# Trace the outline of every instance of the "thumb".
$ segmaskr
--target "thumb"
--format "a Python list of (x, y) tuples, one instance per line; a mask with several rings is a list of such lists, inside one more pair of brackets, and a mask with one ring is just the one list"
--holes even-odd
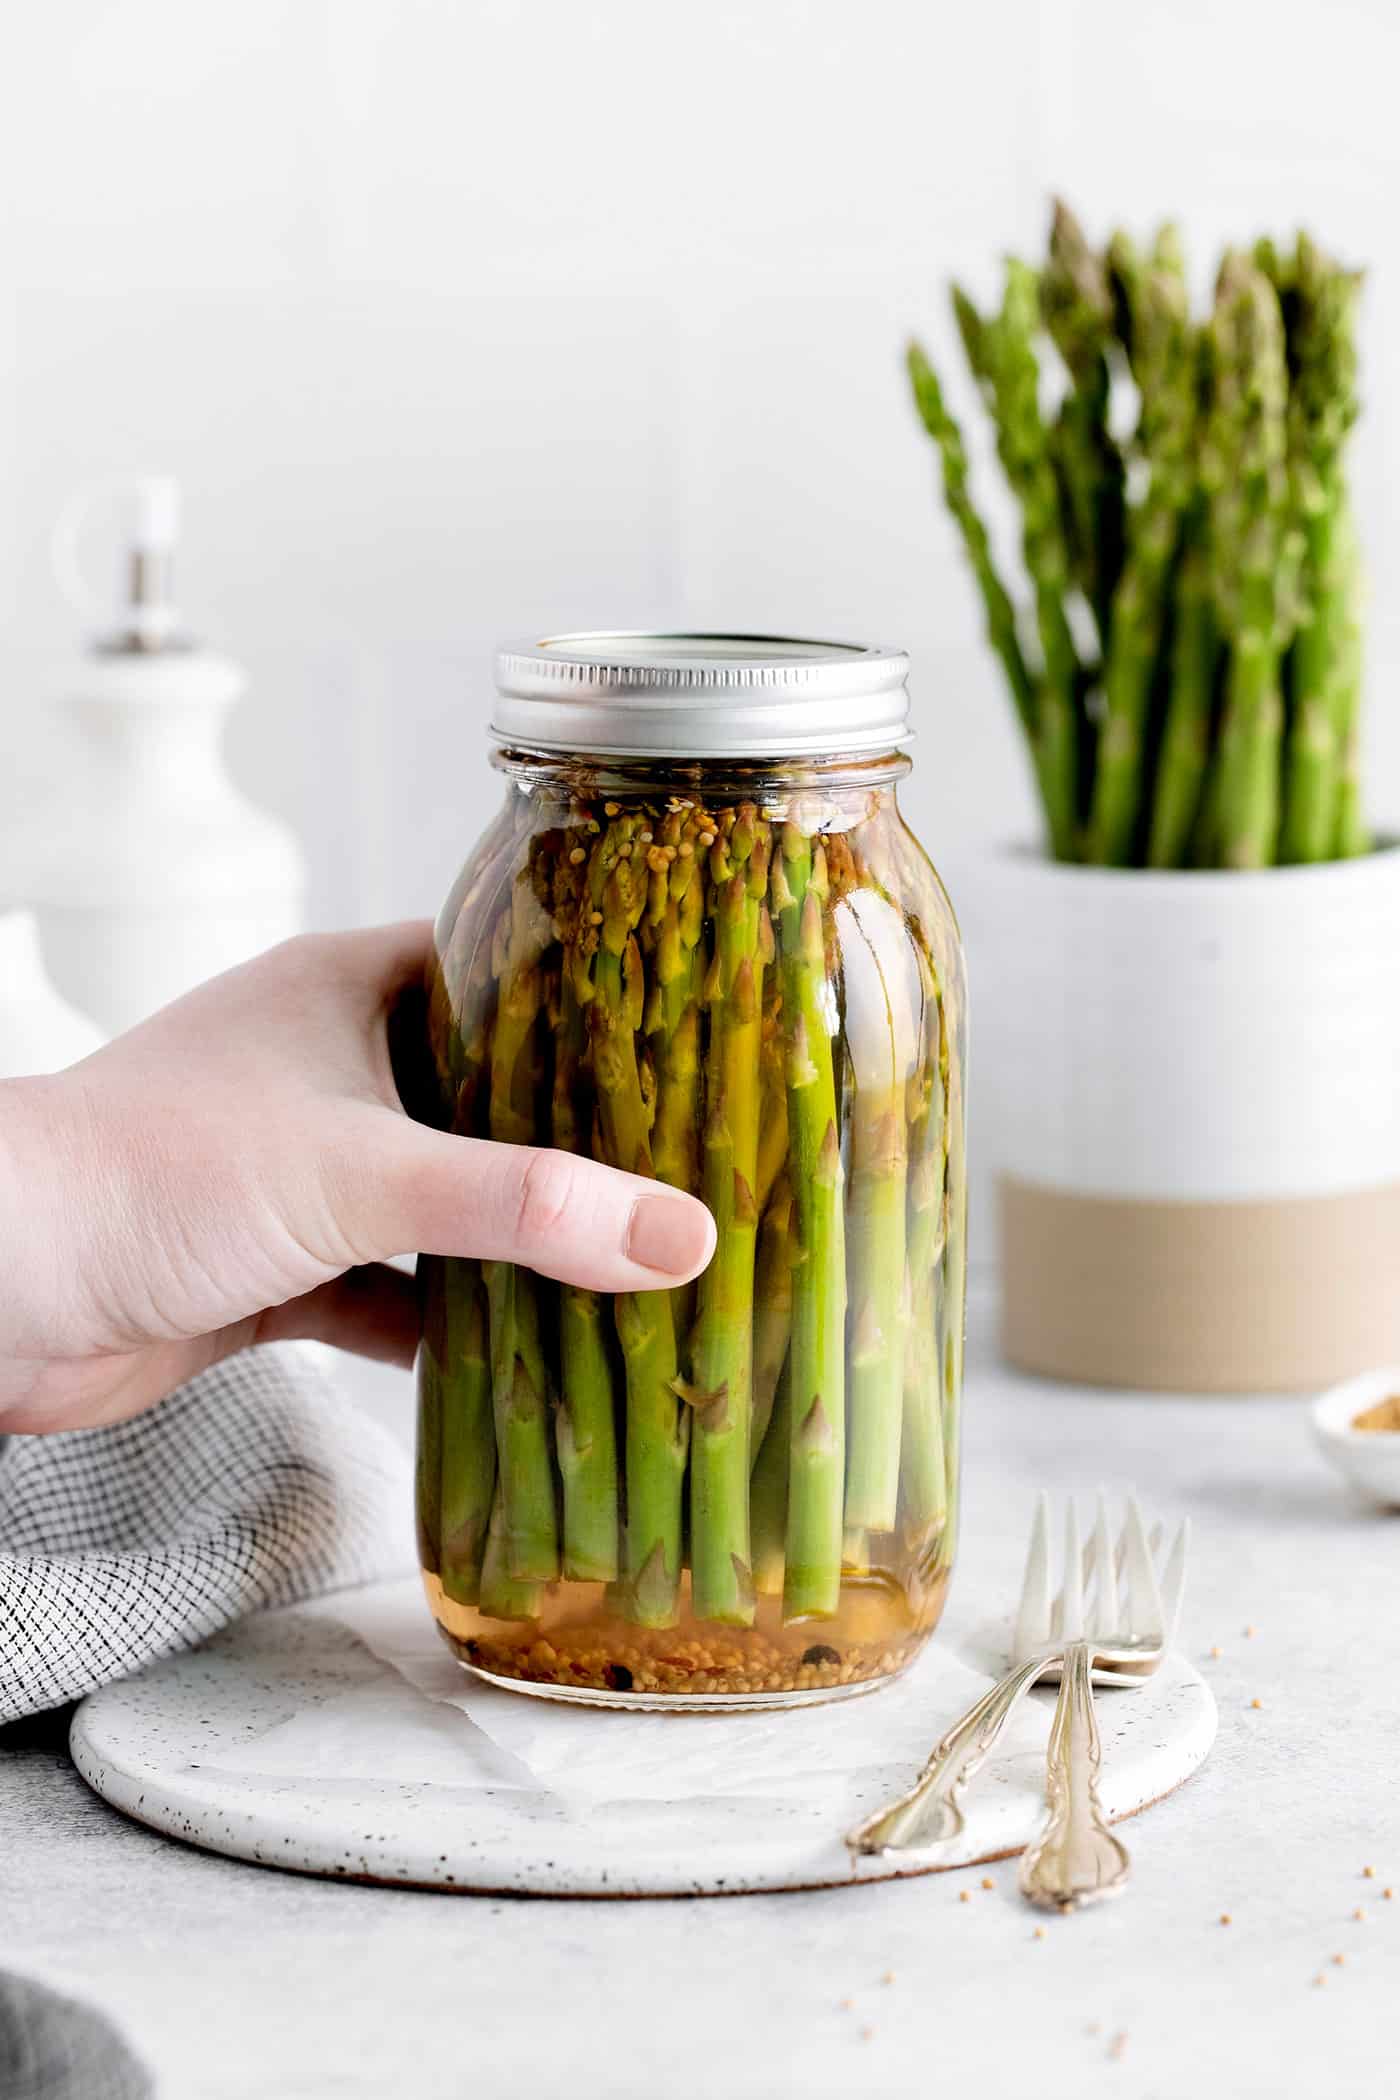
[(339, 1189), (331, 1190), (333, 1210), (363, 1262), (415, 1251), (511, 1261), (562, 1281), (605, 1292), (642, 1291), (674, 1286), (699, 1274), (713, 1255), (717, 1233), (710, 1212), (696, 1199), (657, 1182), (566, 1153), (441, 1134), (393, 1112), (376, 1111), (374, 1144), (365, 1146), (363, 1127)]

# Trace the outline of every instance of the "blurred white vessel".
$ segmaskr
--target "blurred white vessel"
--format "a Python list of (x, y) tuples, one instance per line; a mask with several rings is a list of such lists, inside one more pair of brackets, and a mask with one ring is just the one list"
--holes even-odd
[(0, 908), (0, 1080), (56, 1071), (84, 1057), (102, 1045), (103, 1036), (95, 1024), (60, 997), (45, 972), (34, 915), (29, 910)]
[[(248, 802), (223, 767), (223, 724), (247, 683), (241, 667), (184, 636), (171, 599), (171, 569), (178, 532), (179, 492), (173, 480), (153, 477), (136, 482), (126, 601), (110, 631), (90, 647), (62, 701), (81, 731), (88, 763), (26, 830), (23, 867), (11, 873), (37, 911), (45, 959), (58, 990), (113, 1035), (199, 983), (301, 929), (306, 878), (299, 844), (286, 825)], [(55, 544), (72, 595), (78, 596), (73, 545), (90, 502), (85, 498), (71, 511)]]

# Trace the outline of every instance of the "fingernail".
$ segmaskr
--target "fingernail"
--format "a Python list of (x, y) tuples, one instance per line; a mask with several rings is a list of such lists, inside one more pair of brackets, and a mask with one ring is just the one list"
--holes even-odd
[(625, 1252), (637, 1264), (667, 1274), (690, 1274), (706, 1259), (710, 1238), (708, 1214), (695, 1203), (657, 1194), (640, 1197), (632, 1207)]

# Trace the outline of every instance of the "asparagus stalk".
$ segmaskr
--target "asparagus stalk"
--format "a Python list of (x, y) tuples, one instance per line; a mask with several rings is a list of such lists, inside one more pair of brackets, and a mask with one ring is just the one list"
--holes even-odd
[(425, 1266), (427, 1258), (420, 1256), (418, 1274), (425, 1332), (419, 1347), (416, 1366), (417, 1408), (415, 1456), (415, 1518), (419, 1564), (425, 1572), (438, 1573), (441, 1567), (441, 1505), (443, 1434), (443, 1406), (441, 1356), (430, 1338), (430, 1322), (440, 1323), (440, 1284), (436, 1288)]
[[(619, 1486), (612, 1368), (605, 1339), (603, 1303), (595, 1291), (563, 1284), (559, 1299), (560, 1400), (556, 1426), (556, 1447), (563, 1492), (563, 1573), (566, 1579), (613, 1582), (619, 1571)], [(584, 1018), (571, 974), (564, 970), (559, 982), (552, 1109), (553, 1143), (562, 1150), (581, 1151), (586, 1116), (591, 1124), (591, 1108), (582, 1074), (585, 1049)]]
[(1289, 664), (1294, 714), (1286, 754), (1281, 858), (1304, 862), (1329, 858), (1337, 841), (1344, 749), (1348, 728), (1346, 697), (1348, 604), (1352, 565), (1341, 460), (1344, 441), (1357, 415), (1355, 313), (1360, 278), (1331, 264), (1305, 235), (1299, 234), (1292, 270), (1284, 272), (1272, 257), (1273, 277), (1283, 296), (1291, 376), (1288, 417), (1289, 472), (1303, 535), (1303, 576), (1298, 629)]
[[(1302, 236), (1287, 258), (1262, 242), (1253, 257), (1227, 255), (1208, 327), (1191, 327), (1179, 243), (1168, 226), (1145, 257), (1120, 233), (1101, 258), (1063, 205), (1056, 207), (1044, 270), (1010, 262), (1000, 311), (984, 318), (955, 285), (954, 313), (1020, 517), (1041, 659), (1028, 662), (1015, 610), (969, 492), (964, 439), (924, 353), (912, 344), (907, 358), (917, 408), (942, 457), (944, 492), (981, 591), (989, 633), (1029, 740), (1053, 854), (1117, 865), (1254, 867), (1367, 849), (1357, 790), (1358, 637), (1355, 575), (1342, 453), (1356, 410), (1355, 312), (1359, 283)], [(1070, 384), (1049, 420), (1041, 408), (1035, 328), (1039, 319), (1057, 347)], [(1116, 374), (1125, 359), (1138, 388), (1138, 431), (1123, 440)]]
[[(424, 1567), (440, 1567), (443, 1531), (456, 1532), (454, 1581), (461, 1592), (470, 1587), (472, 1549), (473, 1510), (483, 1488), (489, 1506), (496, 1454), (489, 1421), (483, 1426), (480, 1450), (460, 1429), (474, 1418), (479, 1399), (479, 1355), (472, 1326), (480, 1304), (480, 1275), (476, 1265), (419, 1257), (419, 1278), (424, 1330), (418, 1363), (417, 1501)], [(483, 1127), (490, 1013), (494, 992), (491, 932), (498, 900), (513, 882), (522, 831), (522, 814), (518, 798), (510, 799), (489, 835), (476, 879), (449, 900), (441, 916), (429, 990), (429, 1039), (438, 1076), (442, 1124), (459, 1135), (474, 1135)], [(449, 1348), (448, 1335), (472, 1338), (467, 1350)]]
[(863, 1098), (857, 1092), (852, 1121), (852, 1168), (848, 1209), (848, 1239), (853, 1242), (855, 1305), (850, 1347), (849, 1436), (846, 1511), (847, 1527), (878, 1532), (892, 1530), (896, 1518), (901, 1434), (905, 1314), (903, 1304), (906, 1163), (903, 1103), (892, 1094)]
[[(713, 827), (708, 813), (694, 804), (668, 811), (656, 839), (637, 841), (647, 846), (648, 900), (642, 930), (644, 958), (650, 965), (650, 987), (644, 1021), (654, 1060), (657, 1086), (652, 1146), (656, 1175), (665, 1184), (694, 1194), (699, 1191), (700, 1047), (705, 893), (701, 860), (695, 851), (698, 838)], [(696, 1287), (690, 1283), (670, 1293), (679, 1359), (683, 1359), (694, 1318)]]
[(443, 1393), (440, 1468), (441, 1579), (444, 1593), (459, 1604), (476, 1604), (496, 1479), (492, 1381), (487, 1332), (487, 1312), (479, 1265), (474, 1261), (447, 1259), (435, 1265), (436, 1277), (429, 1287), (441, 1295), (443, 1354), (435, 1369)]
[(617, 1578), (619, 1567), (619, 1492), (611, 1364), (605, 1338), (603, 1306), (597, 1293), (568, 1285), (560, 1291), (559, 1334), (562, 1392), (555, 1439), (563, 1493), (563, 1575), (568, 1580), (611, 1582)]
[(790, 1184), (785, 1174), (775, 1189), (761, 1227), (754, 1286), (753, 1388), (750, 1464), (756, 1465), (771, 1419), (779, 1379), (786, 1359), (791, 1332), (793, 1243), (792, 1228), (793, 1202)]
[(1219, 821), (1223, 864), (1247, 869), (1272, 864), (1278, 847), (1280, 756), (1283, 716), (1279, 658), (1291, 607), (1287, 567), (1295, 550), (1289, 545), (1285, 424), (1287, 384), (1281, 311), (1274, 287), (1253, 264), (1235, 253), (1223, 265), (1210, 327), (1215, 384), (1208, 429), (1212, 536), (1220, 611), (1232, 639), (1220, 749)]
[(1113, 596), (1104, 679), (1105, 718), (1099, 741), (1090, 823), (1090, 859), (1109, 865), (1128, 865), (1140, 856), (1140, 830), (1146, 814), (1148, 712), (1167, 619), (1169, 588), (1183, 517), (1194, 487), (1190, 458), (1196, 434), (1198, 353), (1189, 320), (1184, 282), (1172, 248), (1166, 247), (1167, 262), (1157, 260), (1137, 278), (1132, 318), (1133, 362), (1143, 401), (1141, 435), (1148, 482), (1142, 498), (1127, 517), (1125, 562)]
[(766, 1213), (787, 1159), (789, 1136), (788, 1130), (785, 1059), (783, 1046), (781, 983), (776, 971), (768, 977), (769, 991), (765, 1000), (760, 1057), (760, 1116), (757, 1165), (756, 1205), (761, 1218)]
[(706, 988), (710, 1023), (703, 1191), (717, 1225), (717, 1253), (700, 1282), (692, 1368), (694, 1415), (691, 1460), (692, 1597), (697, 1617), (742, 1625), (753, 1623), (748, 1496), (750, 1465), (759, 1093), (763, 973), (773, 947), (765, 901), (770, 835), (751, 804), (735, 811), (711, 849), (711, 902), (715, 953)]
[(901, 1445), (900, 1505), (902, 1533), (915, 1559), (924, 1564), (941, 1535), (947, 1517), (947, 1483), (942, 1430), (939, 1275), (945, 1242), (946, 1208), (946, 1049), (936, 998), (929, 999), (926, 1058), (911, 1082), (906, 1290), (908, 1313), (903, 1371), (904, 1430)]
[(1193, 540), (1188, 546), (1178, 573), (1174, 634), (1172, 638), (1167, 712), (1154, 790), (1148, 861), (1153, 868), (1177, 868), (1186, 862), (1207, 775), (1219, 642), (1205, 547)]
[(479, 1608), (484, 1616), (504, 1620), (528, 1621), (539, 1617), (543, 1591), (542, 1583), (517, 1577), (511, 1573), (508, 1529), (499, 1481), (489, 1521), (479, 1587)]
[(790, 1148), (800, 1252), (794, 1276), (790, 1357), (792, 1390), (790, 1460), (783, 1610), (788, 1621), (834, 1614), (839, 1601), (842, 1550), (845, 1425), (845, 1266), (843, 1185), (829, 1019), (830, 1007), (822, 908), (828, 891), (824, 847), (788, 821), (773, 861), (772, 893), (782, 971), (787, 1034)]
[[(930, 1074), (930, 1120), (921, 1136), (915, 1124), (910, 1138), (926, 1159), (931, 1188), (939, 1190), (941, 1202), (929, 1257), (936, 1265), (935, 1321), (927, 1331), (936, 1338), (941, 1374), (942, 1449), (949, 1515), (939, 1546), (939, 1562), (945, 1568), (951, 1561), (955, 1540), (966, 1309), (967, 1191), (965, 1151), (966, 989), (960, 951), (951, 939), (946, 899), (930, 866), (903, 830), (894, 833), (908, 895), (921, 901), (919, 911), (910, 918), (923, 990), (923, 1010), (927, 1041), (923, 1065)], [(910, 1236), (917, 1230), (911, 1208)]]
[[(494, 1260), (483, 1265), (489, 1308), (493, 1405), (499, 1461), (502, 1536), (510, 1574), (517, 1580), (547, 1582), (558, 1578), (559, 1562), (555, 1483), (550, 1445), (549, 1384), (542, 1343), (538, 1279), (528, 1271)], [(494, 951), (498, 993), (490, 1056), (489, 1130), (496, 1141), (523, 1144), (535, 1142), (538, 1081), (536, 1036), (543, 1002), (540, 958), (553, 932), (524, 870), (512, 885), (510, 903), (497, 929)]]
[(750, 1488), (753, 1581), (757, 1595), (782, 1596), (784, 1586), (791, 1446), (792, 1386), (791, 1363), (785, 1361), (776, 1386), (771, 1417), (757, 1453)]
[[(522, 799), (512, 793), (482, 842), (478, 867), (464, 869), (438, 916), (428, 985), (427, 1036), (441, 1091), (443, 1127), (453, 1127), (457, 1091), (465, 1073), (468, 1047), (476, 1022), (485, 1009), (483, 1002), (470, 996), (483, 990), (476, 959), (485, 945), (489, 984), (489, 942), (483, 942), (482, 928), (494, 925), (494, 905), (513, 874), (522, 823)], [(476, 1007), (476, 1017), (468, 1019), (468, 1008)]]
[(1359, 565), (1348, 521), (1345, 541), (1346, 555), (1346, 580), (1335, 612), (1337, 664), (1335, 694), (1340, 752), (1340, 779), (1332, 850), (1340, 858), (1353, 858), (1371, 851), (1371, 836), (1365, 820), (1360, 789), (1360, 696), (1362, 668)]
[[(666, 1293), (621, 1294), (613, 1306), (627, 1383), (625, 1444), (627, 1609), (639, 1624), (656, 1627), (674, 1624), (677, 1616), (681, 1558), (683, 1484), (689, 1435), (687, 1414), (675, 1393), (678, 1371), (673, 1315)], [(648, 1114), (636, 1047), (644, 1010), (643, 967), (635, 932), (646, 902), (645, 864), (634, 857), (641, 821), (615, 813), (593, 849), (589, 874), (590, 909), (572, 963), (576, 982), (585, 984), (603, 1151), (609, 1163), (646, 1177), (654, 1176)]]
[(1063, 494), (1063, 509), (1072, 573), (1094, 614), (1102, 653), (1107, 652), (1112, 602), (1123, 557), (1124, 461), (1109, 425), (1115, 306), (1108, 271), (1102, 259), (1091, 250), (1078, 221), (1062, 201), (1055, 201), (1048, 259), (1040, 281), (1040, 300), (1046, 326), (1060, 353), (1071, 382), (1051, 430), (1052, 455)]
[(945, 1566), (951, 1564), (955, 1549), (960, 1497), (961, 1408), (966, 1327), (967, 1216), (968, 1198), (965, 1143), (964, 1062), (961, 1057), (949, 1058), (945, 1070), (945, 1148), (946, 1152), (945, 1245), (942, 1275), (942, 1393), (943, 1447), (948, 1495), (949, 1520), (944, 1534), (941, 1557)]
[(1053, 851), (1062, 859), (1079, 858), (1078, 750), (1082, 679), (1068, 612), (1070, 564), (1048, 434), (1040, 406), (1040, 370), (1035, 347), (1039, 308), (1038, 280), (1034, 271), (1012, 257), (1006, 264), (1002, 307), (992, 323), (981, 323), (964, 297), (957, 310), (975, 372), (979, 371), (996, 420), (998, 454), (1021, 511), (1023, 556), (1032, 587), (1043, 662), (1038, 689), (1038, 734), (1042, 788), (1046, 792)]
[[(1034, 753), (1038, 780), (1043, 772), (1037, 744), (1038, 718), (1035, 687), (1020, 644), (1013, 604), (996, 568), (988, 534), (970, 496), (966, 450), (961, 430), (946, 406), (940, 382), (921, 345), (912, 341), (907, 348), (907, 365), (917, 410), (926, 430), (938, 448), (941, 462), (945, 503), (963, 539), (965, 551), (983, 600), (988, 639), (1001, 663), (1018, 715)], [(1043, 794), (1048, 783), (1040, 779)]]
[(836, 909), (844, 971), (847, 1052), (854, 1082), (850, 1113), (850, 1168), (846, 1222), (851, 1321), (848, 1348), (848, 1416), (845, 1520), (848, 1532), (889, 1532), (897, 1516), (905, 1335), (904, 1277), (906, 1246), (906, 1088), (916, 1057), (914, 1013), (910, 992), (910, 938), (902, 912), (874, 888), (852, 890)]
[(551, 1582), (560, 1574), (555, 1483), (550, 1451), (548, 1378), (542, 1342), (537, 1279), (530, 1272), (499, 1260), (482, 1263), (489, 1313), (492, 1398), (498, 1456), (502, 1538), (511, 1576), (520, 1581)]

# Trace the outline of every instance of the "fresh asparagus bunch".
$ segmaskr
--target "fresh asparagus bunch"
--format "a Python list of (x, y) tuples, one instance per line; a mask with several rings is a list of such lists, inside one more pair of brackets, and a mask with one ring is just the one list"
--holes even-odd
[(927, 923), (942, 907), (888, 800), (874, 795), (858, 814), (811, 793), (709, 804), (696, 793), (599, 802), (580, 790), (557, 827), (504, 834), (493, 861), (441, 935), (432, 1032), (447, 1127), (518, 1143), (553, 1143), (703, 1196), (719, 1224), (718, 1252), (696, 1289), (602, 1297), (498, 1263), (425, 1261), (419, 1503), (425, 1557), (448, 1599), (501, 1619), (535, 1619), (556, 1579), (601, 1584), (610, 1610), (652, 1629), (694, 1618), (746, 1627), (761, 1595), (779, 1595), (789, 1623), (835, 1615), (845, 1579), (927, 1580), (946, 1560), (960, 1362), (962, 1286), (951, 1223), (961, 1184), (957, 1041)]
[[(1056, 204), (1044, 266), (1008, 259), (1000, 308), (985, 315), (954, 285), (953, 311), (970, 372), (992, 423), (998, 457), (1021, 519), (1021, 549), (1033, 606), (1022, 619), (999, 571), (990, 536), (972, 498), (966, 447), (936, 371), (916, 342), (907, 363), (917, 411), (940, 454), (944, 495), (981, 595), (988, 631), (1027, 739), (1054, 857), (1115, 866), (1254, 868), (1354, 856), (1370, 848), (1359, 799), (1360, 568), (1345, 476), (1345, 441), (1357, 415), (1355, 329), (1360, 280), (1301, 234), (1285, 256), (1267, 242), (1224, 256), (1209, 314), (1193, 320), (1178, 237), (1168, 225), (1144, 253), (1121, 231), (1099, 253), (1063, 204)], [(1059, 405), (1046, 408), (1048, 361)]]

